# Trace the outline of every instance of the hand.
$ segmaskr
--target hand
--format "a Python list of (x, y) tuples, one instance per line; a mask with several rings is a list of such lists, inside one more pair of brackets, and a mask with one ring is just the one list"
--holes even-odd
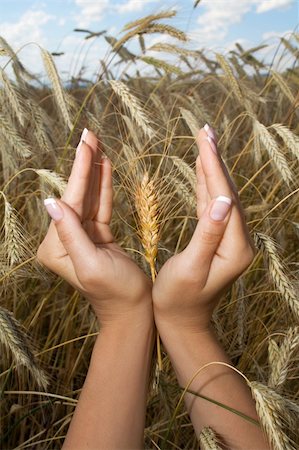
[(176, 330), (180, 329), (196, 331), (209, 330), (211, 315), (221, 295), (232, 283), (249, 265), (252, 261), (255, 253), (254, 247), (247, 228), (237, 192), (217, 151), (216, 139), (213, 130), (207, 126), (198, 133), (197, 143), (199, 150), (199, 155), (196, 162), (197, 182), (197, 213), (199, 220), (192, 238), (188, 246), (180, 253), (170, 258), (164, 265), (158, 274), (153, 289), (153, 296), (155, 320), (159, 331), (162, 326), (174, 325)]
[(142, 312), (142, 317), (146, 317), (152, 320), (151, 283), (149, 279), (119, 246), (115, 243), (110, 227), (113, 195), (111, 163), (98, 148), (98, 142), (94, 133), (85, 131), (84, 142), (80, 141), (66, 190), (61, 200), (49, 199), (45, 201), (46, 208), (53, 219), (46, 236), (39, 247), (37, 254), (37, 259), (48, 268), (65, 279), (85, 296), (90, 302), (102, 326), (112, 322), (122, 321), (129, 315)]

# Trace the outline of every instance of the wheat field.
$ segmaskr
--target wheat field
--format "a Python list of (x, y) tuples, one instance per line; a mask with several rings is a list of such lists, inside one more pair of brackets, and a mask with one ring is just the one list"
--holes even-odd
[[(81, 84), (77, 79), (66, 85), (61, 80), (52, 55), (42, 48), (40, 54), (47, 76), (47, 82), (41, 84), (36, 74), (31, 73), (8, 43), (0, 37), (0, 57), (10, 58), (8, 63), (0, 69), (0, 184), (1, 246), (0, 261), (1, 301), (0, 305), (1, 449), (61, 449), (86, 373), (92, 349), (98, 330), (94, 315), (87, 303), (72, 287), (39, 265), (35, 257), (36, 251), (46, 232), (49, 220), (43, 205), (43, 198), (63, 193), (82, 129), (86, 127), (98, 134), (113, 165), (114, 191), (114, 213), (112, 227), (116, 239), (149, 276), (153, 275), (170, 256), (184, 248), (189, 241), (196, 223), (195, 160), (198, 152), (194, 137), (199, 129), (207, 122), (216, 129), (222, 157), (237, 187), (251, 233), (258, 251), (252, 264), (221, 300), (212, 318), (219, 338), (236, 367), (249, 381), (260, 419), (274, 449), (296, 449), (299, 444), (299, 301), (298, 297), (299, 213), (299, 101), (298, 34), (281, 39), (277, 52), (290, 60), (289, 68), (281, 73), (259, 58), (260, 46), (246, 51), (239, 45), (230, 52), (208, 56), (205, 52), (188, 49), (187, 36), (170, 23), (174, 12), (162, 12), (126, 25), (120, 38), (105, 38), (111, 47), (110, 56), (99, 65), (97, 82)], [(145, 437), (145, 449), (219, 449), (213, 429), (204, 429), (198, 442), (181, 401), (182, 391), (179, 387), (167, 356), (162, 348), (159, 352), (163, 369), (153, 374), (149, 393)], [(155, 44), (154, 49), (146, 48), (146, 37), (154, 33), (171, 36), (174, 44)], [(147, 221), (151, 222), (150, 231), (139, 221), (143, 206), (138, 191), (147, 191)], [(141, 49), (135, 55), (128, 51), (127, 44), (137, 38)], [(114, 78), (116, 60), (123, 68), (121, 77)], [(137, 67), (141, 63), (148, 68), (141, 74)], [(8, 66), (14, 73), (8, 76)]]

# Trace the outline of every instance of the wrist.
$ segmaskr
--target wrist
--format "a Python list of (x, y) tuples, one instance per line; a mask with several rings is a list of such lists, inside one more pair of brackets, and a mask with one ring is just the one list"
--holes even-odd
[(154, 318), (151, 298), (147, 299), (144, 298), (138, 305), (118, 308), (113, 308), (112, 300), (108, 302), (110, 307), (105, 308), (101, 305), (98, 306), (90, 301), (99, 324), (101, 330), (107, 329), (116, 330), (127, 330), (126, 332), (130, 330), (149, 329), (154, 326)]

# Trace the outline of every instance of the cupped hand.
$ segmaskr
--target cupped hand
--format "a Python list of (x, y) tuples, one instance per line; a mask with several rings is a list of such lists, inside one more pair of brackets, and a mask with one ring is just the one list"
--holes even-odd
[(110, 227), (113, 197), (112, 176), (111, 164), (109, 160), (98, 147), (98, 140), (92, 132), (85, 130), (81, 136), (85, 139), (80, 141), (66, 189), (61, 199), (45, 199), (45, 205), (52, 219), (47, 233), (37, 252), (37, 259), (49, 269), (62, 277), (82, 293), (90, 302), (102, 326), (110, 323), (126, 320), (127, 316), (139, 314), (152, 320), (151, 283), (148, 278), (114, 240)]
[(155, 320), (159, 330), (165, 325), (199, 332), (210, 328), (210, 320), (214, 309), (222, 294), (232, 283), (251, 263), (255, 254), (254, 246), (248, 231), (236, 189), (218, 153), (215, 133), (210, 127), (206, 126), (200, 130), (197, 139), (199, 154), (196, 162), (197, 184), (197, 208), (198, 222), (196, 228), (189, 244), (182, 252), (171, 257), (164, 265), (159, 272), (153, 287), (153, 297)]

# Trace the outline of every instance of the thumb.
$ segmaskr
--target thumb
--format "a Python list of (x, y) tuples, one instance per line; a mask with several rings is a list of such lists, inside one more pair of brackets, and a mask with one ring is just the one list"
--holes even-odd
[(78, 216), (74, 211), (74, 210), (61, 200), (50, 198), (44, 200), (45, 206), (54, 223), (60, 240), (71, 259), (75, 268), (83, 268), (84, 263), (86, 260), (85, 256), (92, 257), (96, 252), (96, 247), (83, 228)]
[(216, 251), (222, 239), (228, 222), (232, 204), (232, 199), (226, 196), (221, 195), (211, 201), (203, 213), (197, 225), (192, 238), (188, 246), (188, 252), (190, 252), (190, 256), (199, 260), (202, 274), (203, 277), (208, 274), (210, 266)]

